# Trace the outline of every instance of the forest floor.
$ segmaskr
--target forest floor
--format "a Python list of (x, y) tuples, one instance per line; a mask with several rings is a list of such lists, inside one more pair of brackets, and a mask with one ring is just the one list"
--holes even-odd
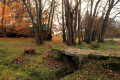
[[(91, 44), (82, 43), (82, 45), (76, 45), (68, 46), (64, 43), (62, 43), (62, 37), (58, 35), (54, 35), (53, 40), (51, 41), (47, 41), (42, 45), (38, 45), (36, 44), (34, 39), (32, 38), (0, 38), (0, 80), (59, 80), (57, 79), (64, 80), (119, 80), (120, 78), (120, 59), (115, 59), (111, 58), (106, 60), (94, 60), (96, 59), (90, 60), (84, 64), (83, 68), (79, 70), (77, 70), (70, 74), (62, 76), (59, 77), (59, 72), (60, 74), (63, 70), (64, 72), (64, 67), (66, 66), (64, 62), (57, 61), (52, 59), (48, 57), (51, 52), (52, 49), (56, 48), (60, 49), (74, 48), (84, 49), (91, 50), (91, 49), (95, 50), (108, 51), (113, 52), (120, 51), (120, 41), (111, 39), (107, 40), (103, 43), (100, 43), (98, 48), (93, 48), (91, 45)], [(37, 54), (24, 54), (24, 49), (26, 49), (29, 48), (36, 49)]]

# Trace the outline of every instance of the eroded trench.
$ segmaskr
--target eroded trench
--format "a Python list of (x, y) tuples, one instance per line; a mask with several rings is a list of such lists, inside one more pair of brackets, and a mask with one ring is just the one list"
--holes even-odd
[(59, 79), (69, 74), (73, 73), (78, 70), (82, 69), (85, 63), (89, 62), (89, 60), (108, 60), (110, 58), (115, 58), (117, 57), (112, 57), (100, 56), (91, 54), (87, 56), (82, 57), (78, 56), (80, 57), (76, 56), (66, 55), (64, 50), (61, 50), (53, 49), (49, 55), (48, 57), (58, 62), (63, 62), (63, 66), (64, 65), (61, 69), (56, 72), (56, 76), (58, 80)]

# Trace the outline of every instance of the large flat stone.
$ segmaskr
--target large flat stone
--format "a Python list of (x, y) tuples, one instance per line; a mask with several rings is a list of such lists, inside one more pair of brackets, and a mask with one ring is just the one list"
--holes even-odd
[(70, 48), (66, 49), (59, 49), (59, 51), (64, 51), (64, 54), (74, 56), (82, 57), (87, 56), (91, 54), (98, 56), (112, 57), (120, 57), (120, 52), (115, 52), (105, 51), (93, 50), (79, 49), (73, 48)]

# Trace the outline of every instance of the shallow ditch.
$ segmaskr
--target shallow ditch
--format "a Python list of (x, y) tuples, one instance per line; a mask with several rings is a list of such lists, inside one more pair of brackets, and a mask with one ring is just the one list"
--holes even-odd
[(120, 58), (113, 57), (99, 56), (93, 55), (91, 54), (87, 56), (82, 57), (78, 57), (73, 55), (74, 56), (69, 55), (65, 55), (64, 52), (65, 51), (53, 50), (52, 50), (50, 55), (49, 53), (49, 58), (50, 58), (54, 60), (59, 62), (63, 62), (65, 66), (57, 71), (55, 74), (56, 74), (57, 79), (59, 79), (69, 74), (74, 73), (74, 72), (83, 68), (85, 63), (89, 62), (89, 60), (107, 60), (111, 58), (120, 59)]

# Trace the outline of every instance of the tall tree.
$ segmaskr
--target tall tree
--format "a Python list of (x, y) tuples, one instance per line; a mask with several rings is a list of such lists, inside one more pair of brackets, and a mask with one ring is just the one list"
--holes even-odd
[(81, 27), (81, 32), (82, 34), (82, 30), (81, 25), (82, 27), (81, 22), (81, 0), (80, 0), (80, 4), (78, 8), (78, 43), (80, 46), (81, 42), (81, 38), (80, 29)]
[[(94, 26), (92, 34), (92, 41), (93, 41), (97, 40), (95, 39), (98, 38), (98, 35), (100, 31), (100, 27), (102, 23), (103, 19), (103, 18), (105, 15), (106, 7), (108, 3), (107, 1), (106, 3), (103, 7), (102, 14), (100, 17), (96, 17), (96, 21), (95, 19), (96, 22), (94, 22)], [(97, 14), (99, 13), (98, 11)], [(101, 8), (101, 5), (100, 6)], [(97, 15), (96, 14), (96, 16), (97, 16)]]
[[(75, 3), (75, 5), (73, 9), (71, 3), (69, 2), (69, 0), (65, 0), (65, 17), (66, 17), (66, 27), (67, 27), (67, 43), (68, 45), (71, 45), (71, 44), (76, 44), (76, 24), (77, 24), (77, 10), (78, 10), (78, 5), (79, 5), (80, 1)], [(76, 18), (74, 19), (75, 16)], [(76, 20), (76, 21), (75, 21)], [(74, 23), (75, 22), (75, 23)]]
[(6, 0), (3, 0), (3, 6), (2, 15), (2, 19), (1, 23), (2, 27), (2, 33), (5, 38), (5, 12)]
[[(78, 16), (78, 7), (75, 8), (74, 16), (74, 20), (73, 31), (73, 42), (72, 42), (75, 46), (76, 42), (76, 36), (77, 38), (76, 34), (77, 36), (76, 32), (77, 34), (76, 28), (77, 28)], [(76, 0), (75, 3), (78, 4), (78, 0)]]
[[(86, 37), (85, 41), (86, 39), (86, 43), (91, 43), (92, 39), (92, 35), (93, 25), (96, 13), (98, 6), (101, 0), (97, 0), (96, 5), (95, 3), (94, 13), (93, 10), (93, 6), (94, 0), (91, 0), (90, 13), (90, 15), (88, 19), (89, 21), (88, 20), (88, 25), (86, 29), (87, 29), (87, 33), (84, 35), (86, 35), (85, 39)], [(93, 13), (92, 14), (92, 12), (93, 12)]]
[[(120, 2), (120, 0), (117, 0), (117, 1), (116, 0), (108, 0), (109, 4), (108, 4), (108, 9), (106, 13), (105, 18), (104, 17), (103, 24), (102, 24), (102, 29), (101, 29), (101, 32), (100, 32), (98, 40), (99, 42), (104, 42), (104, 35), (105, 35), (106, 29), (107, 28), (107, 23), (108, 23), (109, 16), (112, 9), (113, 9), (114, 6)], [(116, 2), (115, 2), (116, 1)]]
[[(27, 11), (28, 11), (29, 15), (31, 19), (32, 24), (33, 24), (34, 29), (35, 27), (35, 32), (36, 42), (39, 44), (43, 44), (43, 34), (42, 21), (42, 1), (40, 0), (35, 0), (35, 4), (36, 16), (36, 23), (34, 20), (34, 15), (33, 17), (34, 12), (33, 14), (30, 6), (31, 6), (31, 3), (34, 3), (30, 0), (23, 0), (23, 2)], [(36, 24), (37, 24), (37, 25), (36, 26)]]
[(55, 11), (55, 0), (53, 0), (53, 4), (52, 11), (51, 21), (49, 34), (52, 35), (51, 33), (52, 29), (53, 20)]
[(52, 0), (50, 9), (48, 21), (47, 26), (47, 37), (48, 39), (51, 35), (50, 31), (51, 32), (51, 31), (50, 28), (51, 30), (50, 26), (50, 23), (53, 10), (54, 5), (53, 7), (54, 1), (55, 0)]
[(64, 17), (64, 0), (62, 0), (62, 21), (63, 33), (62, 38), (63, 36), (63, 42), (66, 42), (66, 36), (65, 29), (65, 25), (64, 20), (65, 22)]

